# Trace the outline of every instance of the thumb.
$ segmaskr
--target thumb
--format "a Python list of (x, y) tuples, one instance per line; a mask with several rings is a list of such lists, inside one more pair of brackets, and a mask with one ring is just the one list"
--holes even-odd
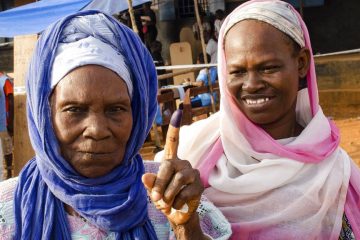
[(145, 187), (148, 191), (151, 191), (152, 187), (153, 188), (156, 178), (156, 174), (150, 173), (146, 173), (142, 175), (142, 181)]

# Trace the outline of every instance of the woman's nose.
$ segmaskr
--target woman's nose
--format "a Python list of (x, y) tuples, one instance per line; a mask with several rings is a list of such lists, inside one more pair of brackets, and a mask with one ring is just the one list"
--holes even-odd
[(242, 86), (242, 90), (245, 91), (249, 93), (254, 93), (260, 90), (261, 89), (265, 88), (266, 84), (265, 83), (261, 78), (261, 77), (257, 72), (253, 71), (249, 72), (248, 72), (246, 80), (243, 82)]
[(91, 138), (95, 140), (101, 140), (106, 138), (110, 136), (111, 132), (109, 128), (107, 119), (105, 115), (106, 114), (98, 113), (91, 113), (85, 121), (86, 127), (85, 125), (85, 129), (83, 133), (84, 137), (89, 138)]

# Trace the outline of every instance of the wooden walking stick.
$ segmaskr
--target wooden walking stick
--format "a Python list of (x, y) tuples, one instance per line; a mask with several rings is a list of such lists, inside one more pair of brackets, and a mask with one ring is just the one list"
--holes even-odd
[(134, 15), (134, 11), (132, 5), (132, 0), (127, 0), (129, 8), (128, 9), (128, 10), (130, 17), (132, 25), (132, 28), (135, 33), (139, 34), (139, 31), (138, 31)]

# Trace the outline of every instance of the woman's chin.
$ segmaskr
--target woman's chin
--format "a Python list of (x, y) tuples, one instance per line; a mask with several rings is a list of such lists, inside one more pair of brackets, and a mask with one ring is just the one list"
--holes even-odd
[(106, 175), (110, 173), (113, 169), (114, 168), (105, 168), (91, 167), (87, 167), (89, 168), (77, 169), (76, 170), (77, 172), (84, 177), (89, 178), (98, 178)]
[(76, 156), (69, 161), (73, 168), (81, 175), (88, 178), (96, 178), (104, 176), (110, 173), (113, 169), (121, 164), (123, 155), (117, 152), (113, 152), (115, 153), (101, 154), (77, 153)]

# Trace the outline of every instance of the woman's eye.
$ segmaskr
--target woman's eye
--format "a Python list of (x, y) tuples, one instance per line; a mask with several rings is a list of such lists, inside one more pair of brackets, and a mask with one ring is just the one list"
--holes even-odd
[(265, 67), (261, 70), (265, 73), (273, 73), (277, 71), (278, 71), (279, 67), (280, 66), (267, 66)]
[(81, 107), (76, 107), (72, 106), (74, 107), (69, 107), (65, 109), (66, 112), (75, 113), (80, 113), (85, 111), (85, 108)]
[(241, 76), (246, 74), (246, 70), (244, 69), (240, 69), (232, 71), (229, 73), (234, 76)]
[(112, 113), (116, 113), (126, 111), (126, 109), (124, 107), (120, 106), (114, 106), (109, 108), (108, 107), (108, 112)]

